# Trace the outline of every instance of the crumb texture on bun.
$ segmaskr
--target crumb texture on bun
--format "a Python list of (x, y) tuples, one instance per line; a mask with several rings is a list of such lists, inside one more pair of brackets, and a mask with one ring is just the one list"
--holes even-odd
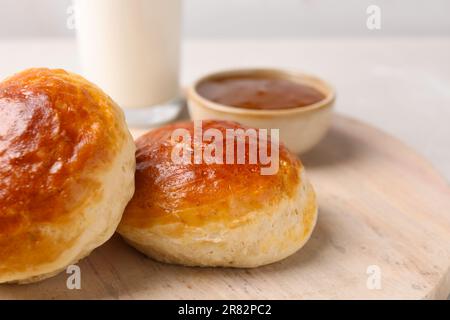
[[(304, 169), (299, 159), (283, 146), (279, 145), (279, 171), (272, 175), (261, 175), (261, 168), (268, 166), (260, 162), (249, 164), (250, 139), (245, 140), (246, 160), (244, 164), (226, 164), (227, 129), (248, 129), (234, 122), (209, 120), (202, 123), (202, 130), (217, 129), (223, 133), (223, 164), (191, 163), (174, 163), (171, 155), (176, 143), (172, 138), (173, 131), (182, 128), (194, 135), (194, 122), (186, 122), (169, 125), (153, 130), (137, 139), (135, 194), (126, 209), (118, 230), (127, 242), (150, 257), (160, 261), (191, 266), (255, 267), (281, 260), (298, 250), (308, 239), (314, 227), (317, 215), (317, 206), (314, 192), (304, 175)], [(203, 151), (211, 144), (203, 139), (200, 143)]]
[(135, 147), (119, 107), (99, 88), (78, 75), (61, 70), (37, 68), (25, 70), (0, 82), (0, 282), (32, 282), (51, 276), (85, 256), (108, 239), (114, 232), (123, 212), (124, 207), (134, 192)]

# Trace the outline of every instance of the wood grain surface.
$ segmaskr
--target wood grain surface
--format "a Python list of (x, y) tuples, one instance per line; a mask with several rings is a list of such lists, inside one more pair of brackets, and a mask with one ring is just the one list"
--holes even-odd
[[(332, 128), (324, 140), (310, 152), (302, 157), (307, 173), (316, 189), (319, 203), (319, 217), (317, 226), (310, 241), (296, 254), (278, 263), (254, 269), (192, 268), (168, 265), (152, 261), (125, 244), (117, 235), (78, 264), (81, 269), (81, 290), (69, 290), (66, 286), (68, 274), (64, 273), (39, 283), (28, 285), (0, 285), (0, 299), (173, 299), (349, 299), (368, 298), (445, 299), (450, 291), (450, 189), (447, 183), (426, 160), (397, 140), (372, 127), (342, 116), (336, 116)], [(373, 287), (378, 282), (382, 288)]]

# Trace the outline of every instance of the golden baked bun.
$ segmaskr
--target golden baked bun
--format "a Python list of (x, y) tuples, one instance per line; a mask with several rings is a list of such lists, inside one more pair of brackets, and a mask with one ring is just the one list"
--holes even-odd
[(0, 86), (0, 283), (9, 282), (23, 283), (36, 281), (52, 276), (84, 257), (111, 237), (115, 231), (126, 205), (134, 191), (135, 145), (125, 123), (123, 114), (116, 104), (96, 86), (77, 75), (62, 70), (30, 69), (7, 78)]
[[(164, 262), (192, 266), (256, 267), (280, 260), (292, 254), (304, 245), (312, 233), (317, 217), (317, 205), (314, 191), (304, 175), (304, 169), (300, 161), (281, 144), (279, 151), (279, 169), (276, 175), (261, 175), (261, 168), (266, 167), (259, 162), (255, 164), (233, 164), (177, 164), (172, 160), (171, 153), (178, 140), (171, 142), (171, 136), (174, 129), (185, 128), (193, 135), (194, 129), (193, 121), (165, 126), (152, 131), (137, 139), (136, 191), (126, 209), (118, 230), (128, 243), (151, 258)], [(220, 129), (226, 141), (225, 129), (244, 128), (237, 123), (221, 121), (203, 121), (203, 132), (211, 128)], [(246, 139), (246, 150), (249, 150), (250, 139)], [(203, 141), (201, 145), (203, 149), (209, 144)], [(226, 152), (224, 147), (224, 162)]]

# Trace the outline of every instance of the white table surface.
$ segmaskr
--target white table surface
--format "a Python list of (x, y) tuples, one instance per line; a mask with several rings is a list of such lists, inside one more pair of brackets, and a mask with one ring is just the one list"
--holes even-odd
[[(333, 38), (266, 40), (186, 40), (183, 47), (181, 81), (185, 85), (207, 72), (225, 68), (256, 66), (291, 68), (316, 74), (330, 81), (337, 90), (337, 111), (372, 124), (388, 132), (402, 140), (430, 160), (441, 173), (450, 181), (450, 38), (351, 38)], [(76, 45), (74, 39), (22, 39), (20, 40), (0, 40), (0, 78), (28, 67), (44, 66), (65, 68), (76, 72), (80, 72), (77, 60)]]

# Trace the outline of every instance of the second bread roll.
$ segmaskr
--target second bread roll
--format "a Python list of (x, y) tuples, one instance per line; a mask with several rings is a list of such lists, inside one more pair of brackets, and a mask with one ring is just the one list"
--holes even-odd
[[(130, 244), (151, 258), (164, 262), (192, 266), (256, 267), (280, 260), (292, 254), (304, 245), (312, 233), (317, 217), (317, 205), (314, 191), (304, 174), (304, 169), (300, 161), (281, 144), (279, 151), (279, 171), (273, 175), (261, 175), (262, 165), (259, 161), (255, 164), (238, 164), (174, 163), (171, 154), (175, 145), (171, 136), (175, 129), (184, 129), (194, 135), (194, 122), (186, 122), (166, 126), (152, 131), (136, 140), (137, 148), (136, 192), (126, 209), (118, 231)], [(211, 128), (219, 130), (225, 135), (227, 129), (247, 129), (236, 123), (220, 121), (203, 121), (203, 132)], [(246, 139), (246, 150), (250, 150), (249, 145), (250, 141)], [(209, 145), (205, 142), (200, 142), (203, 149)]]

